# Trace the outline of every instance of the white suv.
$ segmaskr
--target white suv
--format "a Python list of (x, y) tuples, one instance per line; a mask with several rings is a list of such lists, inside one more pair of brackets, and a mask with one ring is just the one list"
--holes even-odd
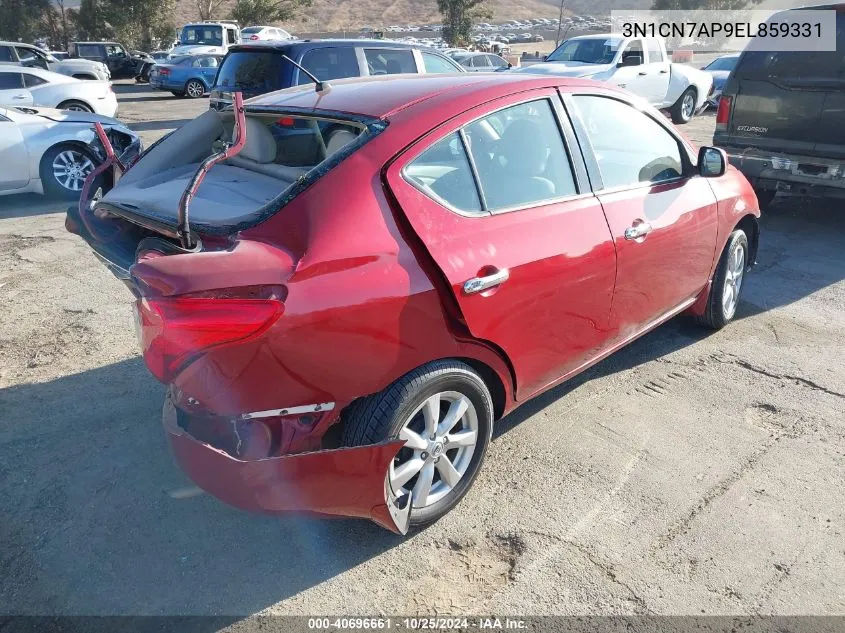
[(287, 30), (276, 27), (266, 26), (250, 26), (241, 30), (241, 43), (249, 43), (255, 41), (282, 41), (295, 39)]
[(8, 42), (0, 41), (0, 63), (8, 63), (47, 70), (79, 79), (100, 80), (110, 80), (111, 74), (107, 66), (101, 62), (76, 58), (60, 60), (56, 58), (51, 54), (35, 46), (18, 42)]

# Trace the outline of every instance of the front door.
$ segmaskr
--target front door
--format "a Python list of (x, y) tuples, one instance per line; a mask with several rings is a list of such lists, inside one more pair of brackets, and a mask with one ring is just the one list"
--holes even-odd
[(33, 96), (24, 86), (22, 73), (0, 73), (0, 104), (11, 106), (29, 106), (33, 105)]
[(615, 69), (611, 78), (610, 82), (622, 88), (641, 96), (644, 87), (642, 82), (645, 78), (644, 69), (645, 55), (641, 38), (628, 41), (621, 53), (617, 58), (617, 63), (630, 62), (638, 59), (640, 64), (631, 66), (620, 66)]
[(396, 199), (446, 280), (470, 333), (502, 349), (515, 368), (518, 398), (522, 399), (551, 384), (595, 356), (606, 344), (616, 266), (613, 242), (598, 200), (587, 190), (586, 173), (578, 152), (567, 152), (575, 143), (558, 97), (551, 89), (515, 95), (478, 107), (451, 121), (412, 147), (389, 168), (386, 176)]
[[(29, 183), (29, 160), (26, 146), (17, 123), (7, 119), (0, 114), (0, 164), (4, 165), (4, 169), (0, 169), (0, 190), (7, 190), (18, 189), (25, 186)], [(2, 100), (2, 90), (0, 90), (0, 100)]]
[(613, 322), (617, 338), (624, 339), (696, 296), (707, 283), (715, 253), (717, 234), (717, 208), (715, 195), (705, 179), (694, 175), (689, 154), (679, 139), (663, 123), (623, 101), (608, 96), (573, 95), (566, 100), (577, 117), (579, 140), (595, 161), (593, 179), (616, 246), (618, 261), (618, 273), (613, 303)]

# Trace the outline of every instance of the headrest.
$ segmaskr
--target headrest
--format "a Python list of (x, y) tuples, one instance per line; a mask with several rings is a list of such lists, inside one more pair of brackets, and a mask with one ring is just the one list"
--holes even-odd
[(276, 141), (269, 128), (259, 119), (252, 117), (246, 117), (246, 141), (245, 145), (239, 154), (240, 158), (245, 158), (260, 163), (271, 163), (276, 159), (277, 147)]

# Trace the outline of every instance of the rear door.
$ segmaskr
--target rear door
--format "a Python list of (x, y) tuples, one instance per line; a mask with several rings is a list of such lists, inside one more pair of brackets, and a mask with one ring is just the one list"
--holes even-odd
[(690, 156), (684, 145), (665, 122), (609, 94), (576, 94), (565, 96), (567, 107), (575, 118), (577, 135), (586, 155), (592, 183), (604, 210), (617, 251), (617, 277), (613, 303), (612, 324), (620, 341), (626, 339), (692, 299), (703, 289), (708, 281), (716, 247), (718, 218), (715, 194), (705, 179), (693, 174)]
[(837, 50), (824, 52), (782, 52), (744, 51), (724, 91), (734, 99), (728, 126), (731, 144), (752, 146), (787, 153), (829, 156), (842, 154), (845, 143), (845, 11), (837, 12)]
[(582, 366), (605, 348), (610, 308), (616, 271), (614, 245), (599, 202), (588, 189), (585, 169), (577, 152), (568, 152), (576, 143), (555, 91), (543, 90), (510, 96), (473, 109), (425, 136), (387, 169), (387, 180), (399, 204), (443, 276), (471, 334), (502, 349), (515, 366), (518, 398), (525, 398)]
[(661, 45), (655, 38), (646, 38), (646, 63), (639, 71), (640, 82), (642, 87), (641, 94), (653, 105), (662, 105), (665, 100), (668, 91), (670, 76), (670, 65)]

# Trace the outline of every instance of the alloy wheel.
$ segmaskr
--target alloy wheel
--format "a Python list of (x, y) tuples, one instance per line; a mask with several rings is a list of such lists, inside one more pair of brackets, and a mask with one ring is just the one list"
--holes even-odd
[(72, 149), (68, 149), (60, 152), (54, 159), (52, 165), (52, 172), (55, 179), (64, 189), (76, 192), (81, 191), (86, 178), (94, 168), (94, 166), (90, 159), (80, 152)]
[(688, 120), (692, 118), (694, 112), (695, 102), (692, 94), (688, 94), (684, 96), (682, 103), (682, 114), (684, 119)]
[(437, 392), (429, 397), (408, 417), (399, 433), (399, 438), (407, 442), (389, 468), (388, 476), (391, 487), (398, 496), (412, 491), (414, 509), (427, 507), (443, 499), (453, 490), (468, 471), (479, 438), (479, 425), (476, 409), (468, 397), (456, 391)]
[(193, 81), (189, 82), (186, 88), (188, 95), (193, 98), (197, 98), (201, 97), (204, 93), (204, 88), (197, 82)]
[(745, 270), (746, 250), (744, 246), (740, 245), (730, 254), (727, 264), (724, 288), (723, 287), (722, 304), (724, 318), (729, 319), (733, 317), (737, 308), (742, 283)]

